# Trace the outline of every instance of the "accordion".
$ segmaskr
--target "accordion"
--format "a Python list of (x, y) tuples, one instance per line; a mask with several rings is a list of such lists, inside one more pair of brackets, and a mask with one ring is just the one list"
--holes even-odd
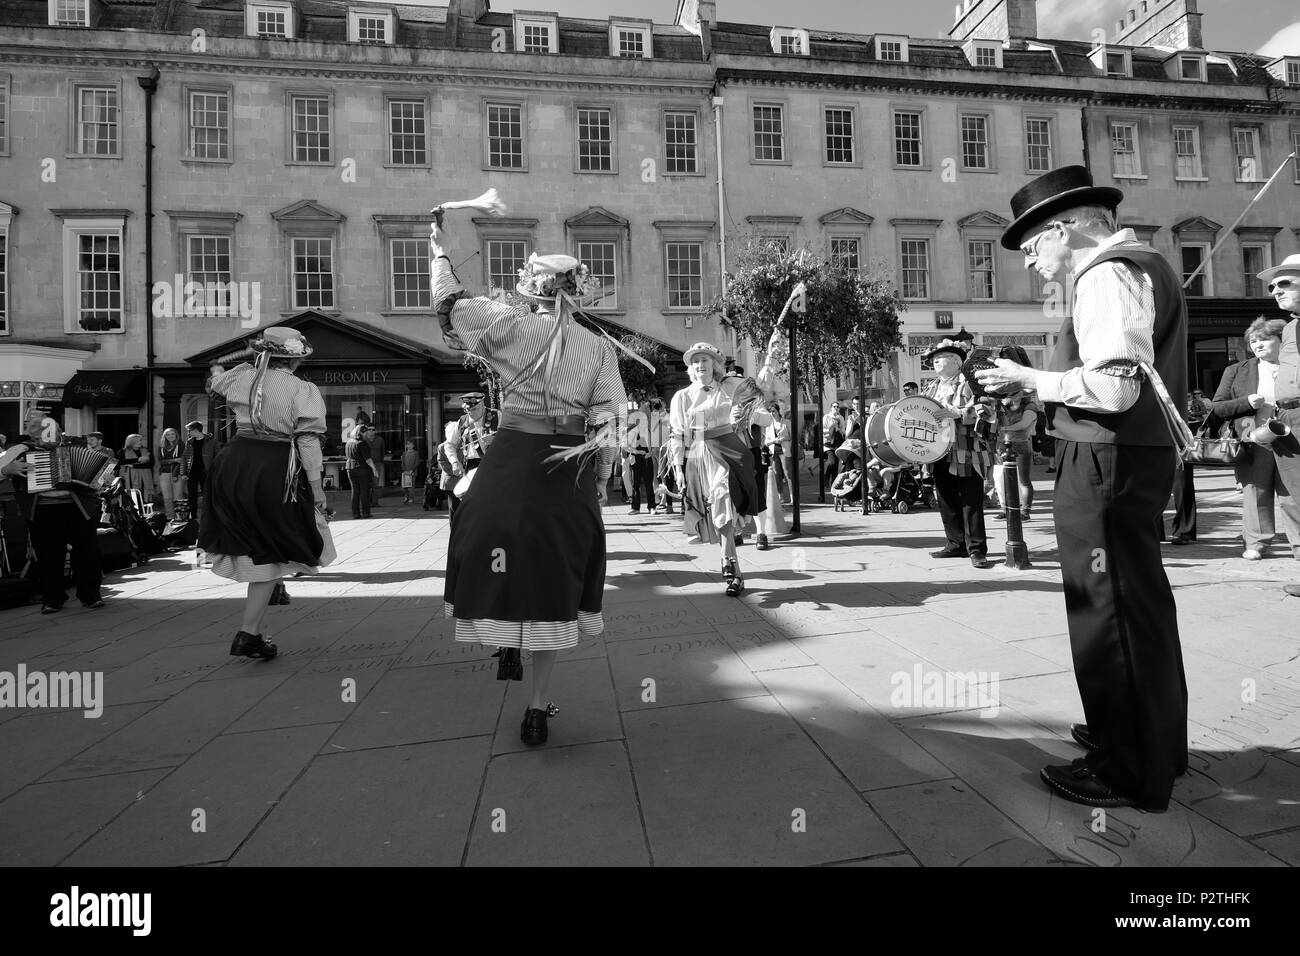
[(26, 476), (28, 493), (79, 487), (98, 492), (115, 471), (116, 461), (111, 455), (65, 438), (62, 443), (51, 448), (35, 448), (26, 453), (25, 459), (29, 467)]

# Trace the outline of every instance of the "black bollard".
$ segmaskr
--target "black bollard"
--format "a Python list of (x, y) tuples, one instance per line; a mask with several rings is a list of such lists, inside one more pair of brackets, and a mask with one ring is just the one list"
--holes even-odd
[(1006, 552), (1004, 566), (1010, 569), (1023, 570), (1031, 568), (1027, 545), (1023, 539), (1023, 531), (1020, 506), (1016, 454), (1009, 445), (1004, 452), (1001, 464), (1003, 483), (1003, 503), (1007, 516), (1007, 531)]

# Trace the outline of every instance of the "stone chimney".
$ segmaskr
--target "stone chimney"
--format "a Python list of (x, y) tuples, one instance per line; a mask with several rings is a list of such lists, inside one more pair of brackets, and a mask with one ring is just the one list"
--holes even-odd
[(947, 34), (949, 38), (959, 41), (974, 39), (1005, 41), (1035, 38), (1038, 34), (1037, 17), (1037, 0), (964, 0), (956, 6), (954, 24)]
[(448, 0), (445, 31), (450, 45), (454, 47), (458, 46), (459, 30), (462, 22), (474, 23), (491, 10), (489, 0)]
[(1197, 8), (1197, 0), (1141, 0), (1132, 6), (1118, 24), (1113, 43), (1132, 46), (1162, 46), (1180, 49), (1203, 49), (1201, 14)]
[(701, 38), (703, 57), (707, 60), (711, 55), (711, 45), (710, 28), (716, 24), (716, 0), (679, 0), (675, 21), (676, 25)]

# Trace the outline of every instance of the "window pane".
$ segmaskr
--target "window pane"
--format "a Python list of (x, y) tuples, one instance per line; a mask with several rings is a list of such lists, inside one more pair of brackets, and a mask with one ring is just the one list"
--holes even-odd
[(696, 118), (695, 113), (683, 112), (668, 112), (664, 114), (665, 130), (665, 144), (667, 168), (668, 173), (694, 173), (698, 171), (697, 163)]
[(514, 105), (488, 104), (488, 138), (489, 166), (493, 168), (514, 169), (523, 169), (522, 107)]
[(292, 101), (295, 162), (331, 162), (331, 132), (328, 97), (294, 97)]
[(784, 155), (782, 106), (754, 106), (753, 114), (754, 158), (758, 160), (783, 161)]
[(929, 299), (929, 240), (910, 240), (904, 239), (901, 244), (902, 274), (902, 290), (904, 298), (913, 299)]
[(392, 282), (392, 304), (394, 309), (429, 309), (431, 304), (429, 257), (429, 242), (426, 238), (392, 239), (390, 267)]
[(612, 128), (611, 111), (607, 109), (592, 109), (580, 108), (578, 113), (579, 159), (579, 169), (585, 171), (612, 171)]
[(389, 108), (390, 162), (395, 165), (427, 165), (425, 106), (423, 101), (390, 100)]
[(192, 235), (187, 238), (187, 265), (186, 282), (198, 283), (202, 288), (197, 298), (204, 314), (228, 314), (233, 304), (231, 298), (231, 238), (226, 236)]
[(900, 111), (894, 113), (895, 143), (895, 163), (901, 166), (922, 166), (923, 157), (921, 135), (921, 114), (916, 112), (906, 112)]
[(527, 25), (523, 25), (523, 52), (530, 53), (548, 53), (550, 49), (550, 27), (545, 25)]
[(987, 169), (990, 165), (988, 146), (987, 118), (980, 116), (962, 116), (961, 121), (963, 164), (966, 168)]
[(1029, 171), (1040, 173), (1050, 171), (1053, 167), (1051, 135), (1051, 124), (1048, 119), (1026, 119), (1027, 166)]
[(853, 110), (833, 108), (825, 110), (826, 150), (826, 161), (832, 163), (854, 163), (854, 143)]
[(902, 61), (902, 44), (898, 41), (881, 41), (879, 46), (880, 54), (881, 61)]
[(386, 27), (386, 20), (382, 18), (358, 16), (358, 41), (365, 43), (385, 43), (387, 38)]
[(843, 266), (857, 273), (860, 267), (860, 241), (856, 238), (832, 238), (830, 244), (831, 259), (832, 263)]
[(264, 37), (287, 37), (287, 26), (286, 15), (284, 11), (278, 11), (258, 10), (257, 15), (257, 35)]
[(967, 244), (969, 282), (972, 298), (978, 300), (990, 300), (995, 298), (995, 284), (994, 247), (991, 241), (971, 240)]
[(1269, 259), (1267, 247), (1259, 245), (1246, 245), (1242, 247), (1244, 284), (1246, 296), (1261, 297), (1266, 296), (1266, 288), (1265, 283), (1257, 278), (1258, 273), (1269, 267)]
[(488, 240), (489, 295), (495, 297), (505, 292), (513, 292), (519, 280), (518, 271), (523, 265), (526, 258), (526, 242), (522, 240)]
[(1173, 127), (1176, 162), (1176, 178), (1199, 178), (1201, 174), (1199, 151), (1199, 130), (1194, 127)]
[(624, 57), (645, 58), (645, 42), (643, 33), (639, 31), (620, 30), (618, 32), (618, 55)]
[(1245, 181), (1255, 181), (1258, 177), (1258, 130), (1245, 128), (1233, 128), (1233, 139), (1237, 170), (1237, 179)]
[(1135, 176), (1140, 174), (1137, 152), (1137, 127), (1132, 124), (1123, 124), (1117, 123), (1111, 125), (1113, 163), (1115, 174)]
[(703, 306), (702, 265), (702, 244), (695, 242), (667, 242), (665, 246), (666, 268), (670, 308), (697, 308)]
[(190, 97), (190, 156), (199, 159), (229, 159), (229, 108), (228, 95), (220, 92), (191, 92)]
[(334, 309), (334, 283), (333, 279), (332, 238), (298, 238), (294, 241), (294, 308)]
[(117, 154), (118, 130), (118, 100), (116, 88), (80, 88), (79, 93), (79, 140), (78, 153), (85, 155), (113, 155)]
[(114, 234), (80, 234), (78, 238), (78, 326), (85, 331), (105, 331), (122, 329), (122, 320), (120, 236)]
[(618, 301), (616, 267), (616, 247), (614, 242), (578, 242), (578, 259), (588, 265), (591, 277), (598, 282), (599, 292), (590, 303), (590, 307), (610, 309), (618, 308)]
[[(1182, 275), (1184, 284), (1203, 260), (1205, 251), (1203, 247), (1195, 245), (1183, 245), (1180, 250), (1182, 265)], [(1186, 295), (1193, 296), (1202, 296), (1206, 294), (1206, 270), (1202, 270), (1193, 283), (1186, 290)]]

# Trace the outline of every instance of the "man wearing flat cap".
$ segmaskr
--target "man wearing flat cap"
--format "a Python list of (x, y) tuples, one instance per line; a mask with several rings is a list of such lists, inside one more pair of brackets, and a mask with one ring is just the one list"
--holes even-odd
[(1058, 450), (1054, 511), (1074, 667), (1087, 724), (1072, 727), (1072, 737), (1088, 754), (1070, 765), (1044, 767), (1042, 778), (1060, 797), (1093, 807), (1137, 806), (1157, 813), (1168, 808), (1175, 777), (1187, 767), (1187, 696), (1174, 598), (1162, 562), (1156, 523), (1170, 495), (1181, 454), (1191, 438), (1181, 412), (1187, 404), (1187, 310), (1178, 275), (1158, 252), (1137, 240), (1132, 229), (1117, 229), (1116, 210), (1124, 195), (1112, 187), (1095, 187), (1086, 168), (1059, 168), (1032, 181), (1011, 198), (1014, 221), (1001, 238), (1004, 249), (1019, 249), (1047, 283), (1073, 284), (1071, 314), (1062, 325), (1049, 371), (1040, 371), (1004, 360), (977, 375), (985, 386), (1011, 384), (1036, 391), (1044, 402)]
[(458, 432), (461, 437), (461, 454), (463, 467), (468, 471), (478, 467), (487, 448), (495, 428), (495, 420), (489, 414), (484, 401), (484, 394), (480, 392), (471, 392), (461, 396), (463, 414), (458, 422)]
[[(1274, 389), (1275, 416), (1291, 429), (1291, 434), (1276, 440), (1270, 447), (1275, 457), (1279, 486), (1285, 484), (1286, 495), (1278, 489), (1279, 502), (1284, 510), (1291, 509), (1293, 515), (1300, 507), (1300, 456), (1300, 383), (1300, 352), (1297, 341), (1300, 330), (1300, 253), (1289, 256), (1279, 265), (1259, 273), (1258, 278), (1265, 281), (1279, 308), (1288, 314), (1289, 320), (1283, 330)], [(1291, 596), (1300, 597), (1300, 583), (1284, 585), (1284, 591)], [(1300, 560), (1300, 550), (1294, 556)]]

